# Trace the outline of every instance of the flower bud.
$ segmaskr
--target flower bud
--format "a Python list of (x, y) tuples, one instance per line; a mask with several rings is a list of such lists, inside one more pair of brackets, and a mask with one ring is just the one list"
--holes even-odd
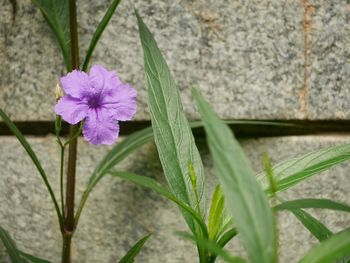
[(55, 96), (56, 102), (62, 97), (64, 96), (63, 91), (59, 84), (57, 84), (55, 90)]

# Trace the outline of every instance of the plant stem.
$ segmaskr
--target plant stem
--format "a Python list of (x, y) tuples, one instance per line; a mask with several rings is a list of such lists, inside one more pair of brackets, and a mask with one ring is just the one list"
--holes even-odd
[[(71, 263), (71, 241), (74, 231), (74, 212), (75, 190), (76, 159), (77, 157), (77, 136), (69, 142), (69, 151), (67, 173), (65, 213), (62, 254), (62, 263)], [(78, 42), (77, 25), (76, 4), (76, 0), (69, 0), (70, 33), (71, 43), (71, 47), (72, 69), (79, 69), (79, 55)], [(73, 138), (79, 129), (78, 125), (70, 126), (69, 138)]]
[(65, 217), (64, 208), (64, 192), (63, 183), (64, 165), (64, 155), (65, 147), (61, 145), (60, 147), (61, 151), (60, 168), (60, 188), (61, 202), (61, 206), (63, 217)]
[(64, 233), (62, 237), (63, 237), (62, 255), (62, 263), (71, 262), (71, 242), (73, 233)]

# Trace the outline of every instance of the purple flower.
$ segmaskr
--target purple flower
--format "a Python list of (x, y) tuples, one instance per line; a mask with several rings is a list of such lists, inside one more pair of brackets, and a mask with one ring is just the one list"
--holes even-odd
[(118, 121), (122, 121), (131, 120), (136, 111), (136, 90), (128, 84), (122, 83), (115, 72), (106, 70), (102, 65), (94, 65), (88, 74), (79, 70), (75, 70), (60, 78), (61, 85), (66, 95), (59, 100), (55, 107), (55, 112), (59, 115), (67, 122), (71, 124), (76, 124), (85, 118), (83, 129), (83, 134), (86, 140), (92, 144), (114, 144), (119, 134), (119, 128)]

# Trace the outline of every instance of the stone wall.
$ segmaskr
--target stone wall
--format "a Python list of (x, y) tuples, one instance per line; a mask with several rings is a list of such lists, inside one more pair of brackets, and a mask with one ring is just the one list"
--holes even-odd
[[(283, 0), (177, 0), (173, 1), (145, 0), (125, 1), (121, 4), (98, 44), (91, 62), (103, 64), (119, 73), (123, 81), (132, 83), (139, 92), (137, 121), (149, 121), (144, 80), (142, 54), (133, 7), (137, 8), (154, 34), (179, 86), (187, 115), (192, 119), (198, 118), (190, 93), (190, 87), (196, 85), (212, 104), (221, 117), (228, 119), (269, 120), (302, 120), (312, 127), (313, 121), (336, 122), (350, 120), (349, 86), (350, 72), (350, 6), (347, 0)], [(135, 241), (148, 232), (154, 233), (136, 262), (195, 263), (196, 251), (192, 245), (173, 234), (175, 230), (183, 229), (184, 225), (176, 207), (154, 193), (114, 178), (106, 177), (94, 191), (88, 203), (79, 226), (73, 249), (76, 262), (115, 262)], [(6, 111), (14, 121), (30, 124), (39, 121), (51, 122), (54, 118), (54, 88), (64, 70), (61, 55), (53, 37), (42, 16), (29, 0), (17, 1), (17, 11), (14, 16), (11, 1), (0, 0), (0, 107)], [(15, 138), (8, 136), (0, 136), (1, 198), (0, 223), (25, 251), (58, 262), (61, 240), (55, 216), (48, 196), (33, 165)], [(261, 154), (267, 150), (274, 162), (326, 146), (350, 142), (350, 134), (334, 132), (320, 135), (288, 136), (241, 139), (242, 143), (256, 170), (261, 170)], [(350, 164), (346, 163), (285, 193), (285, 198), (310, 197), (325, 197), (349, 203), (350, 182), (348, 172)], [(282, 213), (280, 219), (281, 229), (281, 263), (296, 262), (316, 241), (289, 213)], [(92, 34), (110, 1), (79, 1), (79, 33), (82, 58)], [(134, 171), (164, 181), (154, 145), (149, 144), (120, 164), (117, 169)], [(54, 186), (58, 185), (58, 166), (59, 153), (53, 135), (43, 134), (30, 137), (30, 141), (43, 163)], [(108, 147), (91, 147), (81, 140), (79, 147), (78, 178), (78, 198), (81, 193), (95, 163), (102, 158)], [(337, 231), (350, 225), (350, 219), (347, 214), (313, 211), (332, 230)], [(211, 159), (202, 138), (197, 138), (206, 168), (207, 185), (211, 190), (215, 185), (215, 175)], [(9, 262), (0, 245), (0, 262)], [(235, 242), (231, 246), (233, 250), (240, 246)]]

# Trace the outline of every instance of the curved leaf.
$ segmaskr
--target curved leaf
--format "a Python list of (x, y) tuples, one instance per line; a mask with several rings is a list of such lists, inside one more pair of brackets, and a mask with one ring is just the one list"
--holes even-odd
[(133, 263), (135, 258), (139, 253), (147, 240), (151, 235), (152, 234), (148, 234), (137, 242), (126, 254), (119, 262), (120, 263)]
[(21, 251), (19, 251), (19, 252), (21, 256), (26, 262), (31, 263), (50, 263), (52, 262), (36, 257), (31, 255), (23, 252)]
[(240, 257), (236, 257), (231, 255), (225, 250), (213, 241), (193, 236), (185, 232), (177, 232), (177, 234), (185, 239), (191, 240), (195, 241), (197, 245), (206, 250), (210, 252), (212, 255), (219, 256), (227, 262), (232, 263), (246, 263), (246, 261)]
[(333, 235), (333, 233), (323, 224), (321, 222), (305, 211), (301, 209), (293, 209), (291, 211), (298, 220), (309, 230), (312, 235), (320, 241), (326, 240), (327, 239)]
[(84, 71), (86, 71), (93, 52), (95, 48), (97, 43), (101, 36), (104, 30), (108, 24), (111, 18), (119, 4), (121, 0), (113, 0), (104, 16), (98, 26), (90, 42), (90, 44), (85, 58), (84, 61), (82, 69)]
[(19, 263), (23, 262), (19, 252), (17, 248), (15, 243), (10, 236), (7, 231), (0, 226), (0, 238), (6, 248), (8, 254), (11, 260), (11, 262), (15, 263)]
[(202, 231), (205, 236), (208, 236), (208, 231), (206, 226), (202, 218), (198, 215), (196, 211), (191, 208), (190, 206), (179, 199), (177, 197), (167, 190), (160, 184), (155, 180), (151, 178), (145, 176), (141, 176), (133, 173), (127, 172), (110, 172), (111, 175), (116, 176), (134, 183), (151, 189), (155, 191), (168, 199), (172, 201), (176, 204), (193, 218), (198, 224), (201, 228)]
[(311, 249), (298, 263), (321, 263), (332, 262), (350, 253), (350, 228), (345, 230), (334, 235), (328, 239), (320, 243)]
[[(271, 169), (275, 177), (277, 184), (277, 192), (283, 191), (312, 176), (320, 173), (331, 168), (332, 167), (350, 159), (350, 144), (346, 144), (337, 146), (329, 147), (314, 151), (299, 157), (284, 161), (276, 165)], [(263, 172), (258, 175), (258, 179), (266, 190), (270, 193), (269, 185), (267, 177), (265, 172)]]
[(142, 146), (149, 142), (153, 139), (153, 131), (151, 127), (149, 127), (142, 130), (133, 133), (117, 144), (112, 148), (98, 165), (95, 169), (91, 176), (89, 180), (88, 187), (89, 188), (94, 185), (112, 168), (117, 164), (124, 159), (131, 153)]
[(350, 206), (332, 200), (326, 199), (300, 199), (298, 200), (286, 201), (280, 204), (276, 205), (273, 209), (277, 210), (278, 211), (283, 210), (287, 210), (311, 208), (315, 208), (328, 209), (347, 212), (350, 212)]
[(0, 116), (3, 120), (4, 122), (11, 131), (16, 137), (19, 141), (32, 160), (37, 169), (41, 176), (44, 182), (44, 183), (48, 190), (55, 208), (60, 224), (61, 229), (63, 226), (62, 217), (56, 198), (52, 189), (50, 185), (46, 174), (41, 164), (36, 155), (29, 144), (25, 138), (15, 125), (1, 109), (0, 110)]
[(45, 19), (51, 28), (55, 35), (61, 48), (62, 52), (65, 62), (68, 71), (71, 71), (72, 66), (71, 61), (70, 34), (69, 21), (70, 21), (69, 16), (69, 0), (32, 0), (38, 6), (42, 13)]
[(208, 146), (213, 157), (214, 163), (220, 183), (224, 193), (226, 206), (231, 213), (240, 236), (244, 247), (252, 262), (259, 263), (269, 263), (276, 262), (274, 247), (276, 237), (273, 214), (269, 206), (267, 198), (256, 179), (255, 174), (238, 143), (228, 126), (221, 121), (213, 111), (209, 105), (200, 95), (196, 90), (192, 91), (203, 120), (207, 138)]

